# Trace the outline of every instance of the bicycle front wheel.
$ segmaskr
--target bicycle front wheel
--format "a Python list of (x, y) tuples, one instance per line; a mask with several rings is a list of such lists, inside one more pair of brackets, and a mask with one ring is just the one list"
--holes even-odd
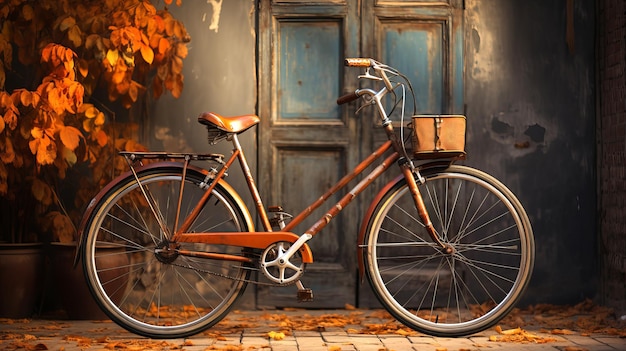
[(401, 180), (382, 197), (368, 223), (363, 243), (365, 269), (374, 292), (385, 308), (402, 323), (420, 332), (438, 336), (461, 336), (481, 331), (494, 325), (512, 309), (529, 283), (534, 260), (534, 242), (530, 222), (522, 206), (510, 190), (494, 178), (481, 171), (463, 166), (451, 166), (447, 168), (424, 170), (425, 183), (419, 187), (429, 214), (441, 241), (453, 249), (450, 254), (432, 241), (416, 211), (415, 205), (405, 180)]
[[(136, 180), (132, 174), (115, 184), (95, 206), (87, 223), (83, 248), (83, 263), (86, 279), (93, 295), (102, 309), (114, 322), (134, 333), (153, 338), (177, 338), (196, 334), (220, 321), (228, 312), (235, 301), (244, 291), (250, 270), (244, 263), (179, 255), (177, 250), (167, 250), (174, 247), (181, 250), (230, 254), (245, 256), (242, 248), (194, 243), (170, 243), (177, 215), (181, 223), (206, 191), (205, 174), (191, 168), (187, 169), (180, 213), (176, 213), (184, 173), (180, 167), (161, 167), (138, 172)], [(218, 184), (189, 232), (230, 231), (235, 232), (248, 231), (248, 224), (243, 211), (228, 190)]]

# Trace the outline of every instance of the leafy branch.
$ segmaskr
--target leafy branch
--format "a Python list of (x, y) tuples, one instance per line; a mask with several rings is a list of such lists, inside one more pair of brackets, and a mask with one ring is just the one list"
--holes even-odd
[[(187, 55), (187, 43), (190, 39), (184, 26), (166, 10), (173, 0), (165, 0), (166, 8), (158, 10), (148, 0), (0, 0), (0, 162), (0, 194), (15, 211), (30, 211), (29, 215), (62, 223), (57, 217), (68, 215), (58, 211), (50, 211), (52, 205), (59, 202), (52, 184), (65, 178), (69, 169), (77, 164), (88, 164), (91, 174), (91, 187), (80, 188), (77, 198), (85, 203), (106, 180), (107, 174), (103, 169), (111, 164), (103, 162), (114, 157), (114, 151), (123, 148), (143, 149), (128, 132), (136, 129), (128, 128), (120, 135), (102, 111), (88, 101), (97, 90), (104, 90), (110, 102), (118, 101), (124, 108), (130, 108), (150, 87), (154, 97), (158, 98), (168, 91), (175, 97), (179, 97), (183, 88), (183, 60)], [(32, 220), (10, 229), (12, 241), (19, 241), (32, 230)]]

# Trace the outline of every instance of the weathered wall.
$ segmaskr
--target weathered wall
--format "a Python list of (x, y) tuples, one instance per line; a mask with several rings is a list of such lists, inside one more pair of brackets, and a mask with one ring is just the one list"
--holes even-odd
[[(171, 5), (170, 10), (175, 17), (183, 21), (192, 39), (188, 46), (189, 53), (183, 65), (184, 89), (180, 98), (174, 99), (168, 93), (149, 105), (149, 125), (144, 126), (149, 132), (150, 148), (154, 150), (212, 152), (218, 152), (230, 156), (231, 144), (224, 142), (215, 146), (208, 146), (206, 129), (196, 121), (201, 112), (212, 111), (226, 116), (256, 113), (256, 71), (255, 0), (222, 1), (210, 0), (208, 1), (185, 1), (181, 7)], [(256, 132), (252, 130), (242, 135), (241, 141), (244, 146), (253, 151), (256, 143)], [(243, 178), (236, 172), (232, 172), (232, 183), (241, 182)], [(253, 168), (256, 164), (256, 155), (252, 151), (248, 160)]]
[[(487, 171), (503, 181), (518, 195), (528, 212), (535, 232), (537, 251), (535, 271), (525, 299), (527, 303), (542, 302), (563, 303), (576, 302), (596, 294), (598, 272), (596, 261), (596, 226), (594, 32), (594, 5), (592, 1), (573, 1), (572, 26), (568, 26), (567, 0), (466, 0), (465, 23), (465, 100), (468, 119), (468, 149), (470, 156), (466, 163)], [(188, 1), (180, 8), (172, 6), (172, 12), (184, 21), (192, 37), (189, 54), (184, 63), (185, 87), (181, 99), (164, 97), (149, 107), (151, 125), (146, 125), (154, 149), (207, 151), (206, 132), (196, 121), (197, 114), (209, 110), (228, 115), (256, 113), (255, 0), (221, 2), (221, 14), (214, 17), (216, 1)], [(256, 133), (244, 133), (243, 143), (251, 150), (255, 149)], [(237, 185), (239, 172), (232, 172), (231, 181)], [(230, 148), (224, 142), (219, 152), (228, 154)], [(250, 154), (249, 159), (256, 170), (256, 155)]]
[(508, 185), (519, 197), (531, 218), (536, 240), (536, 264), (531, 284), (525, 298), (526, 302), (569, 303), (593, 296), (597, 287), (596, 242), (594, 68), (594, 6), (592, 1), (574, 1), (572, 11), (568, 12), (568, 1), (544, 0), (467, 0), (466, 5), (466, 103), (467, 107), (469, 164), (488, 171)]
[(626, 0), (603, 0), (598, 2), (598, 78), (599, 106), (598, 110), (599, 150), (599, 164), (598, 168), (600, 205), (600, 219), (599, 250), (601, 269), (601, 297), (603, 303), (615, 308), (619, 315), (626, 315), (626, 73)]

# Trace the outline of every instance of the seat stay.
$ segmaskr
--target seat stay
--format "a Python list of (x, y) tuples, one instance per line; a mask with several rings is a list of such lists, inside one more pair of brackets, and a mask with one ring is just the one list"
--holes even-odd
[[(237, 157), (238, 153), (240, 153), (236, 149), (231, 156), (214, 176), (214, 180), (208, 184), (207, 183), (208, 187), (203, 195), (189, 215), (185, 219), (182, 225), (176, 231), (171, 241), (177, 241), (182, 233), (186, 232), (197, 218), (211, 195), (213, 190), (218, 182), (218, 180), (223, 178), (229, 168)], [(178, 213), (180, 210), (180, 204), (179, 202), (177, 211)], [(184, 179), (180, 181), (184, 182)]]

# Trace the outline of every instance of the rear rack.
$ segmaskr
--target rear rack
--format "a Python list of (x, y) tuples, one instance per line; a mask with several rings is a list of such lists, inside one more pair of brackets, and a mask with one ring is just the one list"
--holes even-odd
[(158, 159), (162, 160), (169, 159), (181, 159), (191, 161), (202, 161), (207, 160), (216, 162), (220, 164), (224, 164), (224, 155), (220, 154), (208, 154), (186, 153), (157, 152), (142, 152), (122, 151), (118, 153), (123, 156), (128, 160), (132, 162), (137, 161), (144, 159)]
[[(147, 191), (139, 180), (138, 175), (134, 166), (135, 162), (139, 162), (143, 166), (142, 160), (168, 160), (175, 159), (182, 160), (183, 166), (182, 175), (179, 192), (177, 208), (180, 210), (183, 198), (185, 184), (186, 174), (191, 161), (211, 161), (221, 165), (225, 165), (223, 154), (208, 154), (186, 153), (154, 152), (144, 152), (122, 151), (118, 153), (124, 157), (130, 169), (138, 184), (141, 191), (146, 199), (151, 198), (147, 195)], [(199, 185), (204, 189), (210, 188), (210, 184), (218, 172), (217, 168), (211, 167), (207, 172), (204, 180)], [(177, 211), (173, 228), (178, 228), (180, 211)], [(152, 211), (158, 219), (158, 216), (152, 203), (148, 203)], [(168, 232), (166, 226), (160, 221), (159, 225), (164, 232)], [(220, 171), (222, 176), (226, 175), (224, 168)]]

